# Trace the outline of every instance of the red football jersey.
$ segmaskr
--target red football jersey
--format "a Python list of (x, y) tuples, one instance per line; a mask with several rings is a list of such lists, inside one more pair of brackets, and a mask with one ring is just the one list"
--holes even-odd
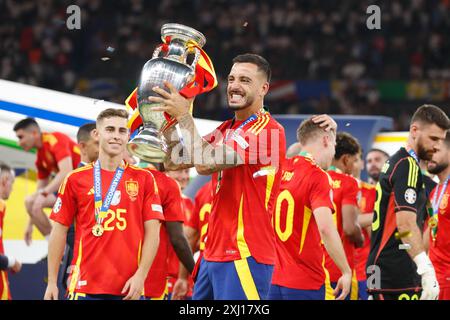
[[(173, 251), (167, 231), (165, 223), (162, 223), (160, 231), (160, 241), (158, 251), (145, 282), (145, 293), (146, 297), (157, 298), (161, 297), (164, 293), (166, 286), (168, 274), (168, 260), (169, 248)], [(159, 190), (159, 194), (164, 216), (165, 222), (184, 222), (184, 217), (182, 207), (182, 200), (181, 191), (177, 182), (165, 174), (154, 169), (148, 168), (154, 177)]]
[[(349, 265), (352, 270), (354, 269), (354, 254), (355, 246), (345, 235), (343, 230), (342, 207), (345, 205), (351, 205), (358, 206), (358, 199), (359, 189), (357, 180), (349, 175), (333, 170), (329, 170), (328, 172), (333, 181), (333, 200), (335, 207), (335, 220), (339, 234), (342, 240), (344, 248)], [(326, 259), (326, 267), (329, 272), (331, 282), (337, 282), (341, 276), (341, 273), (339, 269), (332, 260), (328, 253), (325, 253)]]
[(274, 215), (274, 228), (277, 235), (276, 248), (277, 258), (272, 278), (272, 283), (280, 286), (302, 290), (317, 290), (325, 284), (326, 278), (324, 267), (324, 252), (322, 246), (320, 234), (314, 216), (313, 211), (321, 207), (327, 207), (334, 211), (332, 199), (332, 181), (328, 174), (315, 164), (312, 158), (300, 156), (296, 156), (286, 161), (283, 171), (282, 180)]
[[(167, 264), (168, 266), (168, 274), (169, 278), (168, 283), (168, 290), (171, 294), (174, 285), (178, 277), (180, 262), (174, 250), (172, 245), (169, 245)], [(192, 200), (188, 197), (182, 194), (182, 201), (180, 202), (181, 206), (181, 213), (183, 217), (183, 222), (187, 221), (192, 215), (193, 205)]]
[[(95, 224), (94, 189), (93, 165), (89, 164), (73, 171), (68, 175), (60, 188), (57, 200), (50, 215), (51, 219), (68, 227), (74, 222), (75, 228), (74, 256), (72, 261), (73, 269), (69, 282), (68, 293), (75, 292), (91, 294), (100, 294), (123, 295), (121, 291), (127, 280), (136, 272), (140, 260), (144, 231), (144, 222), (153, 219), (164, 220), (156, 183), (152, 175), (149, 171), (126, 164), (122, 178), (113, 197), (110, 207), (102, 223), (104, 230), (103, 236), (97, 237), (92, 234), (92, 229)], [(104, 199), (115, 173), (101, 169), (102, 187), (102, 199)]]
[(236, 151), (246, 163), (217, 172), (212, 175), (214, 195), (211, 214), (209, 218), (208, 237), (204, 253), (204, 258), (209, 261), (222, 262), (238, 260), (252, 256), (257, 262), (271, 265), (275, 264), (275, 237), (271, 223), (275, 198), (278, 193), (281, 175), (281, 165), (285, 158), (285, 136), (283, 127), (271, 117), (270, 113), (258, 113), (256, 121), (237, 121), (229, 120), (224, 122), (211, 134), (206, 139), (215, 146), (225, 143)]
[[(434, 242), (432, 238), (430, 229), (430, 235), (429, 256), (435, 269), (438, 282), (441, 288), (450, 288), (450, 202), (450, 183), (446, 189), (439, 206), (438, 217), (438, 223), (436, 239)], [(440, 184), (434, 188), (430, 195), (430, 199), (433, 199), (434, 193), (437, 192), (439, 197), (443, 186)]]
[(37, 156), (35, 164), (37, 169), (38, 179), (46, 179), (50, 174), (59, 172), (58, 166), (58, 162), (69, 156), (72, 158), (72, 165), (75, 170), (80, 162), (80, 151), (78, 145), (65, 134), (57, 132), (51, 133), (42, 133), (42, 147), (37, 150)]
[[(368, 233), (366, 228), (362, 228), (362, 232), (365, 238), (363, 247), (359, 248), (355, 248), (355, 252), (354, 256), (355, 260), (355, 267), (357, 279), (359, 281), (366, 281), (366, 265), (370, 250), (370, 234)], [(368, 214), (373, 213), (374, 206), (376, 199), (376, 191), (375, 186), (370, 184), (363, 181), (358, 181), (360, 189), (361, 195), (359, 202), (359, 207), (362, 214)]]
[(212, 202), (213, 197), (212, 182), (210, 181), (203, 186), (199, 189), (195, 197), (194, 209), (192, 214), (191, 219), (186, 222), (186, 225), (198, 231), (200, 235), (199, 243), (199, 250), (204, 251), (207, 234), (208, 228), (208, 222), (209, 216), (211, 212)]
[[(11, 300), (10, 289), (9, 291), (8, 272), (5, 270), (0, 270), (0, 300)], [(3, 227), (4, 219), (6, 211), (6, 204), (4, 200), (0, 198), (0, 254), (4, 255), (5, 254), (4, 250), (3, 241)]]

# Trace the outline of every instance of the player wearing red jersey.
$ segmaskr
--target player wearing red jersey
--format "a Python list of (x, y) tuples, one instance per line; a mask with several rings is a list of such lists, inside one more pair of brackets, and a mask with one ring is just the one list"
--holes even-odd
[(322, 168), (328, 168), (331, 164), (335, 151), (335, 131), (326, 132), (313, 122), (310, 118), (302, 122), (297, 132), (297, 137), (302, 146), (302, 152), (287, 161), (284, 166), (280, 191), (275, 205), (274, 226), (277, 236), (276, 247), (277, 257), (268, 299), (275, 300), (281, 299), (322, 300), (326, 299), (326, 286), (330, 279), (324, 267), (325, 259), (321, 239), (327, 251), (338, 266), (342, 274), (333, 293), (340, 300), (346, 297), (350, 289), (352, 273), (347, 261), (343, 247), (333, 219), (332, 180)]
[(12, 256), (5, 256), (3, 241), (4, 220), (6, 211), (6, 205), (5, 201), (9, 198), (14, 180), (14, 173), (10, 167), (6, 164), (0, 163), (0, 256), (4, 262), (2, 263), (4, 264), (3, 268), (0, 268), (0, 300), (11, 300), (11, 295), (9, 287), (8, 276), (7, 270), (10, 270), (15, 273), (20, 271), (21, 267), (21, 263), (16, 259)]
[(160, 223), (163, 217), (156, 183), (151, 172), (127, 164), (122, 158), (129, 135), (127, 127), (127, 112), (119, 109), (106, 109), (99, 114), (95, 134), (99, 141), (99, 158), (96, 162), (73, 171), (68, 175), (59, 190), (58, 198), (53, 208), (50, 218), (55, 221), (49, 241), (48, 268), (48, 284), (44, 299), (58, 299), (57, 279), (58, 269), (64, 248), (68, 228), (75, 220), (75, 249), (73, 261), (74, 269), (71, 275), (68, 299), (138, 299), (144, 293), (144, 283), (158, 248)]
[[(209, 214), (211, 213), (212, 201), (213, 197), (212, 182), (208, 181), (196, 192), (193, 212), (190, 220), (186, 221), (185, 226), (185, 232), (193, 252), (199, 252), (196, 265), (198, 267), (205, 248), (205, 243), (207, 235)], [(180, 268), (179, 276), (173, 290), (173, 299), (184, 299), (189, 296), (190, 286), (191, 280), (186, 269)], [(194, 271), (191, 277), (195, 278), (196, 275)]]
[[(354, 137), (347, 133), (341, 132), (337, 134), (336, 143), (336, 153), (333, 160), (333, 163), (328, 172), (333, 180), (333, 199), (335, 207), (335, 220), (346, 254), (348, 262), (353, 272), (352, 287), (352, 291), (348, 298), (357, 299), (356, 291), (357, 293), (357, 284), (356, 275), (354, 271), (354, 254), (355, 246), (362, 246), (364, 239), (358, 221), (359, 210), (358, 205), (358, 200), (359, 190), (357, 180), (348, 174), (353, 173), (354, 167), (357, 163), (361, 149), (359, 143)], [(330, 274), (330, 278), (333, 288), (342, 274), (327, 254), (326, 257), (326, 267)]]
[[(263, 98), (268, 93), (271, 70), (268, 62), (260, 56), (253, 54), (245, 54), (235, 57), (228, 79), (227, 93), (229, 107), (235, 114), (234, 118), (226, 121), (204, 139), (200, 136), (195, 126), (192, 116), (189, 112), (192, 101), (183, 98), (170, 83), (166, 83), (169, 92), (161, 88), (153, 88), (161, 97), (148, 97), (151, 102), (162, 103), (153, 110), (164, 111), (175, 117), (180, 125), (183, 140), (181, 144), (174, 127), (164, 133), (169, 146), (168, 156), (165, 160), (165, 167), (177, 169), (194, 166), (200, 174), (213, 174), (214, 201), (209, 221), (208, 239), (194, 289), (194, 299), (256, 299), (265, 298), (268, 291), (275, 258), (275, 239), (271, 223), (274, 200), (278, 191), (281, 174), (281, 165), (285, 157), (285, 141), (284, 130), (263, 107)], [(321, 116), (316, 119), (325, 126), (329, 125), (329, 118)], [(180, 146), (186, 154), (180, 158)]]
[(428, 240), (429, 254), (430, 259), (435, 269), (438, 282), (440, 287), (439, 300), (450, 300), (450, 184), (450, 131), (447, 131), (446, 138), (439, 151), (434, 154), (431, 161), (428, 162), (428, 171), (433, 174), (436, 174), (439, 178), (440, 183), (435, 188), (430, 195), (430, 199), (433, 211), (433, 218), (429, 218), (429, 225), (423, 240)]
[[(168, 262), (168, 276), (169, 274), (168, 283), (169, 299), (172, 299), (172, 295), (173, 289), (178, 277), (180, 268), (183, 265), (180, 265), (180, 261), (172, 247), (170, 245), (169, 249)], [(166, 171), (166, 174), (177, 181), (182, 192), (183, 192), (189, 183), (190, 175), (190, 169), (182, 169), (180, 170)], [(182, 193), (182, 197), (182, 201), (181, 201), (184, 219), (184, 229), (186, 226), (186, 222), (191, 218), (193, 210), (194, 205), (191, 199)], [(188, 296), (192, 296), (192, 291), (193, 283), (191, 279), (189, 286), (190, 286)]]
[(158, 166), (161, 171), (161, 164), (149, 165), (148, 169), (153, 174), (158, 187), (162, 207), (165, 220), (161, 227), (160, 236), (160, 243), (156, 257), (152, 265), (145, 283), (145, 296), (153, 300), (164, 300), (169, 297), (168, 284), (170, 273), (170, 261), (169, 252), (173, 252), (177, 268), (180, 260), (188, 269), (191, 272), (194, 266), (194, 262), (189, 245), (183, 231), (183, 222), (185, 219), (182, 196), (179, 185), (175, 180), (164, 173), (157, 170)]
[[(27, 245), (31, 244), (33, 227), (34, 224), (42, 234), (46, 237), (50, 234), (51, 226), (49, 219), (42, 209), (52, 207), (56, 200), (56, 193), (59, 187), (68, 173), (77, 167), (80, 160), (80, 152), (77, 144), (64, 134), (57, 132), (49, 133), (41, 131), (37, 122), (32, 118), (27, 118), (16, 123), (13, 129), (19, 141), (19, 145), (26, 151), (37, 148), (36, 169), (37, 167), (37, 191), (25, 199), (25, 205), (30, 218), (25, 233), (25, 240)], [(50, 174), (56, 174), (54, 178), (50, 181)]]

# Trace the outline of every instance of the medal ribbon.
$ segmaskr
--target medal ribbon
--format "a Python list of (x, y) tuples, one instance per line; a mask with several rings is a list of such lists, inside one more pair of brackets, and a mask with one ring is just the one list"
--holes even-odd
[(122, 164), (116, 169), (115, 173), (110, 185), (104, 201), (102, 200), (101, 179), (101, 172), (100, 163), (98, 159), (94, 164), (94, 189), (95, 211), (95, 219), (97, 224), (101, 224), (109, 208), (113, 198), (116, 190), (120, 182), (123, 175), (124, 169), (124, 165)]
[(407, 151), (416, 161), (419, 166), (419, 158), (416, 153), (413, 149), (408, 147), (407, 150)]

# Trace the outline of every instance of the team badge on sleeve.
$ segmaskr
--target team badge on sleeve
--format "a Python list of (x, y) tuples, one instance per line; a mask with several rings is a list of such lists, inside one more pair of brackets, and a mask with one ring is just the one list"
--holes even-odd
[(58, 213), (60, 210), (62, 206), (62, 199), (59, 197), (58, 197), (54, 205), (53, 210), (54, 213)]
[(417, 194), (415, 190), (411, 188), (408, 188), (405, 192), (405, 198), (406, 202), (410, 204), (414, 204), (415, 203), (417, 198)]

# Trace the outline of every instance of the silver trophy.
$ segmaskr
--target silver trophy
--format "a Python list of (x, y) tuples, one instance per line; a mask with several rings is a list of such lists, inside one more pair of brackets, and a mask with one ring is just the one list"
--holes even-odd
[[(147, 162), (159, 163), (163, 162), (167, 149), (161, 130), (173, 119), (167, 119), (163, 112), (153, 111), (154, 107), (160, 106), (160, 103), (152, 103), (147, 98), (151, 96), (160, 96), (151, 89), (156, 86), (168, 91), (163, 82), (168, 80), (178, 91), (184, 87), (194, 79), (196, 65), (200, 57), (200, 50), (188, 46), (189, 43), (193, 42), (201, 48), (206, 42), (205, 35), (194, 29), (181, 24), (171, 23), (169, 24), (164, 24), (161, 29), (161, 37), (163, 41), (169, 37), (168, 50), (164, 56), (160, 56), (162, 49), (161, 45), (153, 53), (152, 59), (146, 62), (142, 70), (138, 87), (137, 96), (138, 109), (143, 122), (143, 128), (136, 137), (131, 140), (127, 146), (129, 152), (140, 159)], [(194, 55), (190, 64), (186, 61)]]

